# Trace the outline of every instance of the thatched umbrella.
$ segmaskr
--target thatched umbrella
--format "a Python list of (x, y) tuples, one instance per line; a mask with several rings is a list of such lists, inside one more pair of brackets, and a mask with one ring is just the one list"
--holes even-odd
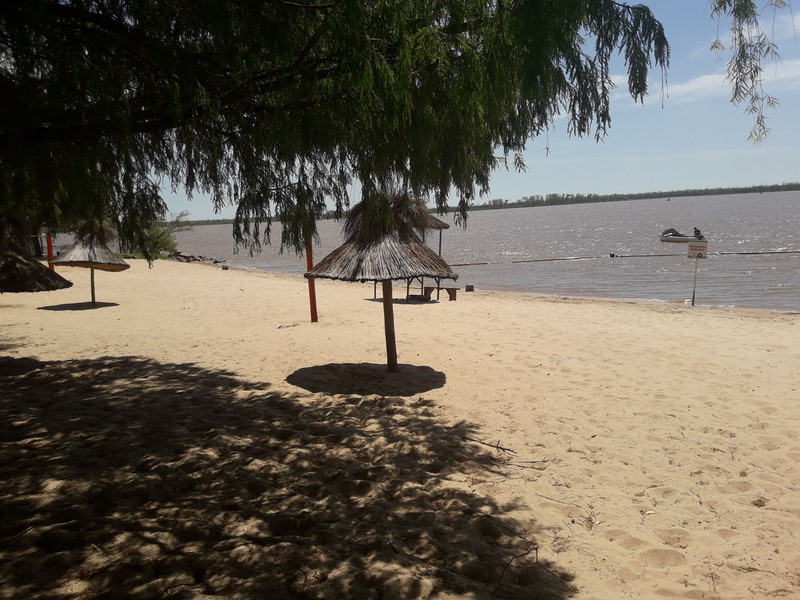
[(74, 284), (37, 261), (19, 252), (8, 249), (0, 257), (0, 292), (30, 292), (49, 291), (68, 288)]
[(423, 227), (421, 232), (423, 241), (425, 241), (425, 230), (439, 230), (439, 240), (438, 253), (441, 257), (442, 249), (442, 231), (451, 228), (449, 224), (428, 213), (428, 218), (424, 221)]
[(19, 223), (0, 213), (0, 292), (10, 292), (14, 293), (48, 291), (67, 288), (72, 286), (72, 282), (53, 272), (31, 256), (25, 240), (29, 238), (24, 227), (20, 227)]
[(131, 266), (116, 255), (106, 246), (97, 242), (89, 244), (80, 241), (65, 250), (65, 251), (49, 263), (53, 265), (69, 266), (89, 268), (91, 272), (91, 303), (96, 305), (95, 292), (95, 270), (114, 272), (122, 271), (127, 269)]
[(454, 280), (458, 277), (444, 260), (423, 243), (415, 231), (422, 228), (422, 223), (430, 216), (423, 204), (404, 195), (393, 195), (384, 197), (367, 205), (362, 202), (354, 206), (345, 224), (347, 241), (328, 255), (306, 274), (306, 278), (324, 278), (348, 281), (382, 281), (388, 371), (397, 371), (397, 359), (392, 298), (392, 280), (407, 280), (414, 277), (428, 277)]

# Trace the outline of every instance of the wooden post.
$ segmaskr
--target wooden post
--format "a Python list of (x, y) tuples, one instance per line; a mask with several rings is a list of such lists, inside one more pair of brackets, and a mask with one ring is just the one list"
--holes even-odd
[(393, 310), (392, 291), (392, 280), (383, 280), (382, 284), (384, 315), (388, 371), (395, 372), (398, 370)]
[[(318, 322), (317, 308), (315, 290), (315, 280), (312, 278), (308, 278), (309, 294), (311, 320), (312, 324)], [(307, 266), (307, 270), (311, 271), (313, 267), (313, 263), (312, 246), (311, 242), (308, 238), (306, 242)]]
[(92, 305), (96, 305), (95, 290), (95, 270), (94, 268), (90, 268), (91, 294), (91, 301)]
[[(695, 268), (693, 290), (691, 302), (691, 306), (695, 306), (695, 299), (697, 275), (699, 259), (701, 258), (705, 259), (707, 257), (708, 241), (703, 239), (699, 239), (694, 242), (690, 241), (687, 246), (688, 247), (687, 256), (689, 258), (695, 258)], [(697, 229), (695, 234), (698, 234)]]

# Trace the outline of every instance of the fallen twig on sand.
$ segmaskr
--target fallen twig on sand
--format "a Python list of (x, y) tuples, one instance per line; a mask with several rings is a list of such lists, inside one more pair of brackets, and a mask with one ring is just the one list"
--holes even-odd
[(176, 575), (167, 586), (164, 587), (160, 596), (160, 598), (166, 598), (169, 593), (170, 595), (174, 587), (176, 587), (176, 582), (180, 576)]
[(528, 461), (507, 462), (504, 466), (511, 466), (521, 468), (538, 470), (542, 470), (546, 467), (537, 467), (533, 465), (545, 465), (552, 462), (558, 462), (558, 459), (542, 459), (544, 460)]
[(25, 529), (5, 540), (2, 546), (3, 550), (8, 549), (15, 543), (19, 541), (34, 530), (34, 526), (30, 526)]
[(544, 494), (535, 493), (536, 496), (561, 504), (577, 507), (582, 509), (583, 507), (577, 504), (570, 502), (563, 501), (558, 499), (543, 495)]
[(518, 555), (512, 557), (504, 566), (499, 576), (493, 592), (493, 594), (496, 594), (501, 584), (502, 579), (509, 567), (511, 567), (513, 562), (518, 559), (526, 556), (535, 551), (536, 553), (536, 561), (538, 564), (538, 544), (525, 540), (532, 544), (532, 547), (528, 550)]
[(741, 573), (749, 573), (758, 572), (770, 574), (774, 576), (777, 574), (773, 571), (745, 565), (738, 565), (725, 562), (718, 562), (714, 564), (719, 567), (722, 567), (730, 569), (735, 570)]
[(499, 440), (494, 444), (485, 442), (477, 439), (466, 437), (462, 437), (463, 440), (468, 441), (474, 442), (482, 445), (496, 449), (498, 452), (500, 451), (516, 455), (517, 453), (512, 449), (501, 446)]
[(539, 558), (538, 553), (539, 547), (537, 543), (530, 540), (508, 525), (501, 520), (489, 514), (481, 512), (481, 516), (490, 520), (510, 535), (519, 539), (529, 544), (529, 549), (521, 553), (510, 558), (504, 565), (496, 584), (492, 594), (496, 595), (505, 574), (509, 567), (513, 566), (514, 561), (528, 555), (532, 552), (535, 552), (535, 561), (538, 563)]

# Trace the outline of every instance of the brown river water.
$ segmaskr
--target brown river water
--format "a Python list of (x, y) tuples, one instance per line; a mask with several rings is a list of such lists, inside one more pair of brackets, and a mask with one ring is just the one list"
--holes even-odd
[[(617, 202), (478, 211), (471, 212), (465, 229), (453, 224), (442, 236), (442, 255), (459, 275), (458, 286), (473, 285), (477, 289), (491, 289), (559, 296), (682, 302), (692, 297), (694, 289), (697, 305), (749, 307), (783, 311), (800, 311), (800, 192), (763, 193), (636, 200)], [(219, 259), (234, 267), (301, 274), (307, 269), (305, 257), (279, 249), (280, 229), (273, 224), (273, 244), (251, 257), (245, 249), (235, 254), (230, 225), (204, 225), (177, 234), (178, 248), (185, 253)], [(690, 234), (695, 226), (702, 230), (709, 242), (707, 259), (687, 258), (687, 244), (659, 242), (658, 233), (670, 227)], [(314, 259), (319, 260), (342, 242), (341, 223), (333, 221), (319, 222), (320, 244), (313, 246)], [(438, 232), (428, 235), (429, 245), (438, 250)], [(441, 218), (452, 223), (450, 215)]]

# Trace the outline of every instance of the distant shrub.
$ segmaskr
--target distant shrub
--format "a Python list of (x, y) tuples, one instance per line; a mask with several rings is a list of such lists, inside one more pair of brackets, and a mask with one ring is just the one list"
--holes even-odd
[[(170, 215), (172, 220), (154, 225), (146, 232), (144, 242), (146, 249), (151, 256), (155, 257), (174, 254), (177, 250), (177, 243), (175, 239), (174, 234), (180, 231), (185, 231), (192, 228), (183, 221), (189, 213), (184, 211), (175, 216)], [(144, 251), (145, 248), (134, 248), (132, 252)]]

